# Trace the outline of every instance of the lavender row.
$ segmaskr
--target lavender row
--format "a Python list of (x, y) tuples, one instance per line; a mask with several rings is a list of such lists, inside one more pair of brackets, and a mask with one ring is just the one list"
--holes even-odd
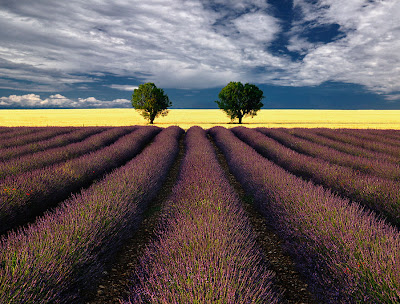
[(30, 134), (34, 134), (45, 129), (42, 127), (5, 127), (6, 130), (0, 134), (0, 142), (6, 141), (8, 140), (19, 136), (19, 137)]
[(104, 263), (111, 260), (116, 250), (138, 225), (148, 202), (160, 188), (178, 151), (178, 138), (183, 130), (177, 127), (171, 127), (162, 131), (146, 149), (123, 167), (119, 168), (94, 185), (68, 200), (52, 212), (47, 214), (25, 229), (10, 233), (7, 238), (3, 238), (0, 243), (0, 303), (82, 303), (80, 296), (80, 289), (86, 289), (91, 287), (104, 270)]
[(303, 153), (310, 156), (316, 157), (337, 165), (350, 167), (356, 170), (358, 170), (366, 174), (369, 174), (384, 178), (396, 180), (400, 180), (400, 165), (377, 159), (373, 159), (357, 156), (347, 154), (326, 146), (314, 143), (308, 140), (302, 139), (292, 135), (282, 129), (259, 128), (258, 131), (274, 139), (287, 147), (300, 153)]
[(400, 141), (400, 130), (392, 129), (371, 129), (367, 130), (370, 131), (367, 133), (383, 136), (386, 138), (391, 138)]
[(366, 141), (379, 142), (399, 148), (400, 148), (400, 141), (391, 137), (382, 136), (382, 134), (377, 133), (373, 133), (369, 130), (358, 129), (355, 133), (353, 129), (344, 129), (340, 131), (344, 132), (343, 133)]
[(282, 145), (259, 132), (245, 128), (240, 127), (231, 129), (237, 136), (252, 147), (263, 156), (271, 160), (288, 171), (307, 179), (311, 179), (315, 183), (320, 184), (364, 205), (386, 217), (392, 224), (400, 226), (400, 183), (391, 180), (363, 174), (350, 168), (336, 165), (320, 159), (298, 153)]
[(398, 164), (400, 163), (400, 157), (396, 157), (392, 155), (384, 153), (366, 149), (352, 144), (339, 141), (328, 138), (317, 134), (315, 131), (319, 129), (313, 129), (296, 128), (292, 129), (281, 129), (286, 132), (300, 138), (308, 140), (314, 143), (322, 145), (327, 146), (334, 149), (351, 155), (369, 158), (373, 159), (382, 160), (393, 163)]
[(225, 155), (231, 170), (248, 193), (252, 195), (258, 208), (286, 241), (286, 246), (309, 281), (320, 302), (327, 303), (398, 303), (400, 299), (400, 261), (399, 257), (400, 247), (400, 235), (398, 230), (377, 218), (371, 213), (366, 212), (359, 205), (340, 198), (322, 187), (306, 181), (291, 174), (263, 157), (239, 139), (230, 131), (221, 127), (214, 127), (210, 132)]
[(377, 141), (373, 141), (365, 140), (356, 136), (349, 134), (344, 133), (343, 130), (320, 129), (316, 129), (317, 134), (334, 140), (342, 142), (374, 151), (391, 155), (397, 158), (400, 158), (400, 151), (399, 147), (398, 147)]
[(0, 129), (0, 136), (2, 136), (2, 135), (7, 133), (8, 132), (13, 131), (13, 129), (14, 128), (10, 127), (1, 126)]
[(188, 130), (186, 137), (186, 152), (177, 182), (164, 208), (164, 217), (158, 229), (159, 238), (147, 248), (138, 268), (137, 279), (140, 283), (132, 289), (130, 303), (278, 303), (278, 298), (271, 289), (272, 274), (262, 262), (262, 256), (245, 213), (235, 192), (230, 185), (219, 164), (212, 146), (206, 136), (206, 132), (199, 127), (193, 127)]
[(65, 199), (73, 192), (79, 191), (80, 188), (87, 186), (95, 179), (115, 168), (122, 165), (140, 151), (160, 130), (159, 128), (141, 127), (135, 131), (122, 137), (111, 145), (99, 150), (65, 162), (22, 174), (17, 176), (11, 176), (3, 180), (0, 184), (0, 234), (14, 227), (25, 223), (44, 211)]
[(21, 136), (20, 132), (16, 132), (9, 137), (0, 141), (0, 148), (7, 148), (7, 147), (23, 145), (33, 142), (38, 142), (36, 141), (48, 139), (55, 136), (68, 133), (73, 131), (76, 127), (42, 127), (37, 129), (39, 130), (32, 129), (32, 132)]
[(138, 127), (115, 127), (113, 128), (108, 128), (107, 130), (89, 137), (80, 142), (74, 143), (61, 147), (54, 148), (19, 157), (6, 161), (0, 163), (0, 180), (8, 176), (17, 175), (29, 171), (69, 160), (80, 156), (106, 146), (116, 141), (120, 137), (136, 129)]
[(31, 153), (42, 151), (47, 149), (59, 147), (64, 146), (68, 144), (77, 142), (85, 139), (90, 136), (103, 131), (107, 129), (103, 127), (85, 127), (83, 128), (78, 128), (74, 129), (71, 133), (59, 135), (52, 138), (41, 141), (30, 143), (20, 146), (16, 146), (0, 149), (0, 162), (3, 162), (12, 158), (19, 157)]

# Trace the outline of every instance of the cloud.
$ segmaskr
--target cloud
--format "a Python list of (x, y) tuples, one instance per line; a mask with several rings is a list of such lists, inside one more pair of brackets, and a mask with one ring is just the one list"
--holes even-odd
[[(34, 2), (27, 0), (20, 0), (16, 2), (7, 1), (0, 11), (1, 42), (0, 57), (14, 66), (23, 65), (17, 68), (18, 79), (32, 81), (44, 85), (53, 86), (56, 92), (61, 82), (68, 87), (77, 82), (85, 82), (81, 75), (103, 72), (125, 77), (138, 77), (144, 81), (151, 81), (163, 87), (182, 87), (201, 88), (221, 86), (231, 79), (245, 78), (248, 70), (255, 66), (267, 64), (273, 67), (285, 65), (285, 59), (279, 59), (265, 51), (265, 46), (262, 42), (268, 44), (278, 29), (277, 20), (261, 11), (268, 7), (265, 1), (214, 1), (213, 3), (238, 12), (250, 9), (249, 14), (233, 15), (226, 19), (225, 11), (216, 11), (207, 8), (206, 4), (193, 0), (138, 1), (120, 0), (112, 2), (102, 1), (74, 0), (55, 4), (49, 0)], [(240, 37), (225, 35), (230, 31), (243, 33)], [(8, 75), (11, 69), (0, 71), (0, 77)], [(92, 77), (87, 77), (89, 81), (96, 81)], [(50, 72), (52, 77), (44, 78)], [(32, 71), (24, 76), (26, 70)], [(256, 24), (251, 26), (252, 19)], [(34, 81), (36, 75), (40, 76)]]
[(394, 101), (400, 101), (400, 94), (392, 94), (388, 95), (385, 95), (384, 98), (389, 101), (393, 102)]
[[(384, 94), (400, 90), (400, 54), (398, 50), (400, 46), (400, 24), (398, 20), (400, 13), (400, 2), (396, 0), (379, 1), (349, 0), (320, 0), (314, 4), (301, 0), (296, 0), (293, 4), (302, 10), (302, 19), (294, 24), (294, 28), (288, 49), (305, 51), (306, 54), (298, 70), (297, 79), (300, 85), (307, 84), (317, 85), (324, 81), (335, 81), (361, 84), (375, 92)], [(299, 38), (298, 33), (306, 27), (315, 27), (327, 24), (338, 24), (345, 36), (326, 44), (318, 45), (310, 43)]]
[[(111, 2), (103, 0), (37, 1), (19, 0), (15, 1), (2, 1), (0, 13), (0, 88), (17, 90), (23, 88), (32, 92), (61, 92), (90, 84), (105, 85), (100, 80), (107, 74), (153, 82), (164, 88), (183, 88), (198, 89), (222, 86), (231, 81), (238, 81), (295, 86), (318, 85), (326, 81), (333, 81), (360, 84), (375, 92), (389, 94), (400, 90), (400, 24), (398, 20), (400, 13), (400, 0), (375, 1), (355, 0), (293, 0), (294, 19), (289, 30), (283, 34), (282, 20), (272, 14), (271, 4), (264, 0), (153, 0), (149, 1), (127, 0), (118, 0)], [(306, 30), (312, 35), (314, 29), (327, 25), (337, 25), (342, 35), (327, 43), (314, 43), (301, 34)], [(286, 53), (272, 53), (270, 46), (280, 34), (288, 38), (287, 51), (300, 53), (301, 57), (295, 61)], [(110, 84), (111, 89), (131, 91), (133, 86)], [(98, 104), (94, 101), (78, 101), (82, 103)], [(63, 102), (56, 98), (46, 103)]]
[(78, 100), (72, 100), (62, 95), (58, 94), (51, 95), (47, 98), (41, 99), (40, 95), (33, 94), (20, 95), (22, 96), (15, 95), (11, 95), (7, 97), (0, 97), (0, 108), (114, 108), (131, 107), (130, 101), (126, 99), (117, 99), (110, 101), (105, 101), (99, 100), (93, 97), (83, 98), (78, 98)]
[(125, 91), (129, 91), (134, 92), (132, 91), (138, 88), (138, 86), (124, 85), (119, 85), (113, 84), (108, 87), (110, 87), (114, 89)]

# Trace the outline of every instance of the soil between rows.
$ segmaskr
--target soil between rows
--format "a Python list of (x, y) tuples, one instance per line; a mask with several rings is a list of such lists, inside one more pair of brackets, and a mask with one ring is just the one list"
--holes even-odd
[(102, 278), (99, 282), (96, 290), (91, 290), (82, 295), (86, 304), (111, 304), (120, 303), (119, 300), (127, 300), (129, 296), (133, 273), (137, 267), (146, 247), (146, 244), (150, 244), (155, 237), (156, 227), (159, 222), (160, 214), (164, 203), (170, 195), (177, 179), (185, 152), (184, 135), (179, 139), (179, 152), (177, 157), (171, 168), (163, 185), (156, 197), (149, 204), (147, 209), (143, 214), (143, 219), (138, 228), (132, 232), (132, 238), (128, 239), (122, 247), (117, 252), (112, 262), (107, 264)]
[(250, 221), (253, 230), (257, 235), (256, 239), (258, 243), (262, 248), (262, 252), (265, 258), (269, 263), (269, 268), (275, 272), (275, 277), (274, 286), (284, 292), (281, 303), (293, 304), (318, 303), (315, 298), (309, 290), (304, 278), (296, 269), (292, 259), (284, 250), (282, 246), (283, 242), (268, 223), (266, 219), (261, 213), (257, 211), (250, 197), (245, 192), (241, 185), (230, 171), (225, 157), (221, 150), (217, 147), (211, 137), (208, 136), (215, 149), (219, 163), (223, 169), (231, 185), (239, 196), (246, 214)]
[[(87, 304), (105, 304), (118, 303), (123, 299), (128, 299), (133, 274), (146, 247), (156, 236), (155, 232), (163, 205), (171, 193), (177, 179), (185, 152), (184, 134), (179, 141), (179, 154), (172, 167), (163, 186), (157, 196), (149, 205), (148, 209), (143, 215), (143, 219), (139, 227), (120, 249), (115, 256), (113, 262), (106, 265), (104, 275), (97, 285), (97, 289), (87, 291), (82, 296)], [(293, 261), (282, 249), (282, 242), (268, 225), (265, 219), (254, 207), (241, 186), (230, 172), (224, 155), (216, 146), (214, 142), (210, 139), (216, 151), (218, 160), (231, 184), (240, 197), (247, 215), (252, 225), (253, 230), (257, 233), (257, 240), (262, 248), (264, 256), (269, 262), (270, 269), (274, 271), (276, 275), (274, 283), (279, 290), (283, 291), (282, 303), (294, 304), (317, 303), (300, 274), (296, 270)]]

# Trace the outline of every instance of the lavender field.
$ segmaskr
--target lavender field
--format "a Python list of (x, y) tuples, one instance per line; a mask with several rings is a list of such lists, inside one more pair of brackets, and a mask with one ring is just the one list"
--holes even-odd
[(0, 127), (0, 303), (325, 303), (400, 303), (400, 130), (300, 128), (254, 128), (236, 127), (229, 129), (219, 126), (207, 130), (197, 126), (185, 131), (179, 127), (129, 126), (123, 127)]

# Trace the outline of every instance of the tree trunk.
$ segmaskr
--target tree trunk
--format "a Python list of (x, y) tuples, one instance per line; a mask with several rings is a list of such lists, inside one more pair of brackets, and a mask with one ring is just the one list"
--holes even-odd
[(239, 118), (239, 124), (243, 123), (242, 122), (242, 116), (237, 117)]
[(153, 123), (156, 115), (152, 113), (151, 113), (149, 118), (150, 120), (150, 124), (154, 124)]

